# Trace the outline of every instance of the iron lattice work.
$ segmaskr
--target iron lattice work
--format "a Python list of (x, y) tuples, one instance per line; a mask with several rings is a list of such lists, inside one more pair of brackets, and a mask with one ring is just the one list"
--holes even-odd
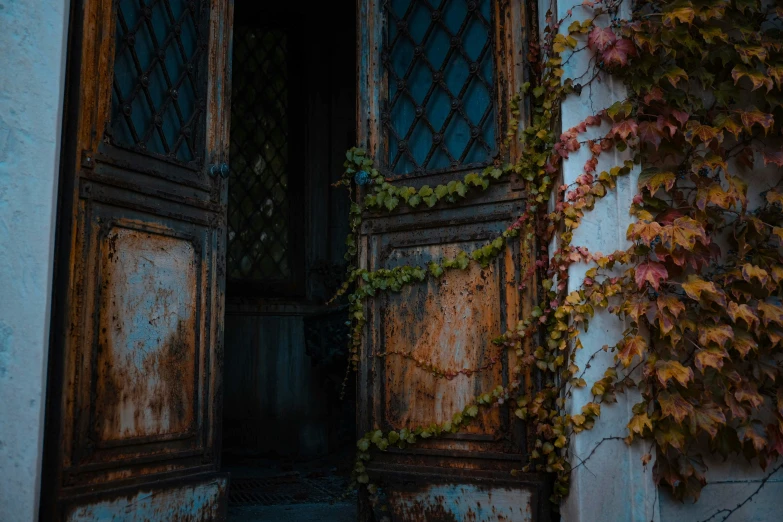
[(112, 139), (115, 144), (138, 151), (152, 153), (181, 163), (198, 165), (202, 163), (206, 101), (209, 8), (207, 0), (119, 0), (117, 7), (117, 32), (113, 87), (112, 120)]
[(486, 165), (494, 154), (496, 147), (496, 133), (492, 15), (491, 0), (386, 0), (383, 5), (388, 27), (382, 57), (388, 85), (388, 98), (381, 118), (388, 150), (388, 170), (395, 174), (401, 174)]
[(289, 208), (288, 107), (289, 99), (287, 38), (283, 29), (234, 27), (232, 110), (231, 121), (229, 202), (228, 207), (228, 256), (229, 278), (235, 280), (269, 281), (286, 279), (291, 273), (289, 254)]

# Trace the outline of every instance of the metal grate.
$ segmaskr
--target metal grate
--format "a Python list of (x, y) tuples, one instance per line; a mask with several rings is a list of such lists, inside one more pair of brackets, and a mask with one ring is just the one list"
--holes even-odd
[(490, 0), (385, 0), (384, 7), (388, 27), (382, 58), (388, 82), (388, 99), (381, 117), (388, 149), (388, 169), (395, 174), (413, 173), (487, 164), (496, 147), (494, 89), (492, 11)]
[(117, 4), (117, 32), (114, 71), (112, 111), (112, 139), (115, 144), (135, 150), (160, 155), (179, 162), (199, 164), (204, 132), (203, 125), (206, 106), (206, 61), (208, 41), (208, 4), (206, 0), (119, 0)]
[(229, 277), (236, 280), (283, 280), (291, 274), (289, 255), (289, 163), (288, 150), (289, 136), (288, 113), (289, 104), (287, 40), (285, 31), (277, 29), (234, 27), (234, 43), (230, 159), (231, 176), (229, 187), (228, 224), (228, 255)]
[(302, 477), (295, 475), (288, 475), (284, 476), (263, 479), (251, 478), (231, 478), (229, 490), (229, 505), (281, 505), (307, 503), (331, 503), (342, 500), (346, 491), (346, 482), (343, 478), (334, 476), (326, 476), (314, 478)]

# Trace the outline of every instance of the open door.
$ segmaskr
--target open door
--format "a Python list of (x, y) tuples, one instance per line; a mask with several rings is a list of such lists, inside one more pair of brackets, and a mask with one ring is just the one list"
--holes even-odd
[(225, 264), (227, 161), (232, 0), (74, 0), (71, 18), (68, 83), (56, 273), (55, 310), (47, 409), (46, 474), (41, 506), (42, 520), (72, 521), (103, 520), (143, 521), (218, 520), (224, 518), (227, 478), (218, 474)]
[[(385, 178), (414, 187), (435, 187), (507, 158), (498, 151), (508, 113), (508, 101), (522, 84), (528, 14), (522, 1), (470, 0), (360, 0), (359, 110), (358, 117), (359, 145), (367, 146)], [(516, 325), (526, 300), (519, 288), (520, 256), (524, 243), (513, 244), (487, 269), (473, 263), (467, 270), (448, 272), (443, 278), (405, 287), (401, 292), (381, 294), (368, 302), (365, 312), (367, 322), (358, 380), (358, 427), (360, 436), (371, 430), (398, 430), (443, 423), (499, 384), (507, 385), (515, 362), (490, 341)], [(526, 451), (525, 428), (506, 406), (481, 412), (477, 421), (459, 433), (421, 441), (403, 450), (393, 448), (373, 456), (366, 466), (372, 481), (381, 486), (381, 500), (360, 506), (360, 519), (398, 522), (463, 520), (516, 522), (547, 520), (548, 496), (543, 476), (510, 473), (524, 464)], [(406, 265), (419, 266), (480, 247), (501, 234), (524, 211), (522, 195), (513, 180), (505, 179), (455, 205), (422, 206), (364, 216), (360, 241), (360, 265), (370, 270)], [(379, 355), (390, 351), (403, 352), (452, 372), (489, 366), (487, 371), (438, 380), (405, 358)]]

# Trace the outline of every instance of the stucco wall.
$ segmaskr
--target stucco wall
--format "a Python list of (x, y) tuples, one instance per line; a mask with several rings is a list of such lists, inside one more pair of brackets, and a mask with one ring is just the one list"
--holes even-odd
[(7, 522), (36, 520), (41, 469), (40, 469), (52, 270), (54, 229), (65, 61), (65, 43), (67, 30), (68, 0), (0, 0), (0, 520)]
[[(573, 472), (571, 493), (561, 506), (563, 522), (622, 521), (645, 522), (770, 521), (783, 519), (783, 469), (768, 478), (771, 468), (762, 473), (756, 462), (749, 466), (741, 457), (726, 463), (711, 462), (707, 485), (697, 503), (681, 503), (655, 487), (652, 477), (652, 461), (645, 468), (640, 461), (646, 449), (636, 445), (628, 447), (621, 439), (627, 435), (626, 426), (635, 397), (618, 397), (618, 404), (602, 407), (602, 415), (594, 429), (574, 437), (571, 448)], [(582, 224), (574, 234), (574, 244), (587, 246), (592, 252), (608, 253), (627, 246), (625, 233), (631, 218), (628, 213), (636, 188), (636, 172), (618, 182), (617, 190), (598, 202), (594, 210), (585, 214)], [(625, 89), (608, 78), (579, 97), (571, 96), (563, 105), (562, 128), (567, 129), (625, 96)], [(612, 344), (621, 338), (625, 325), (615, 317), (598, 311), (587, 333), (581, 337), (584, 347), (577, 357), (577, 363), (583, 368), (588, 358), (605, 344)], [(583, 404), (590, 400), (590, 381), (602, 377), (601, 355), (606, 363), (612, 360), (612, 354), (602, 354), (594, 359), (585, 376), (589, 386), (576, 392), (567, 407), (572, 413), (579, 413)], [(572, 183), (581, 172), (590, 154), (583, 150), (564, 161), (563, 173), (564, 183)], [(588, 13), (581, 9), (582, 0), (557, 0), (557, 19), (564, 17), (570, 8), (575, 18), (584, 19)], [(589, 56), (584, 52), (578, 60), (572, 60), (566, 68), (566, 76), (575, 78), (583, 74)], [(581, 285), (587, 265), (575, 265), (570, 268), (569, 292)], [(597, 171), (621, 163), (625, 158), (619, 155), (600, 160)], [(538, 0), (543, 28), (543, 14), (553, 5), (549, 0)], [(757, 490), (757, 494), (735, 511), (731, 511)], [(593, 134), (606, 133), (606, 127)]]

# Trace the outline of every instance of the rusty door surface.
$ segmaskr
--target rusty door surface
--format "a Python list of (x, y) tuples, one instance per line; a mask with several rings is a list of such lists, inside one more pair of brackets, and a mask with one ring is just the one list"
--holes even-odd
[[(510, 158), (515, 150), (500, 151), (509, 100), (522, 83), (529, 13), (523, 1), (477, 0), (359, 0), (359, 143), (368, 148), (387, 180), (417, 187), (441, 185)], [(503, 254), (485, 269), (475, 263), (463, 271), (449, 271), (444, 277), (405, 287), (401, 292), (383, 293), (366, 304), (367, 321), (358, 381), (360, 436), (369, 431), (411, 429), (445, 423), (478, 396), (510, 382), (514, 355), (494, 347), (490, 341), (516, 325), (528, 297), (519, 290), (521, 255), (530, 245), (512, 241)], [(392, 448), (373, 456), (366, 466), (372, 481), (381, 485), (380, 501), (360, 505), (361, 520), (422, 521), (546, 521), (549, 497), (544, 476), (510, 473), (524, 465), (526, 449), (525, 428), (506, 405), (484, 411), (473, 424), (458, 433), (419, 441), (403, 450)], [(439, 203), (364, 216), (360, 241), (360, 264), (371, 270), (407, 265), (420, 266), (483, 246), (501, 234), (524, 211), (522, 197), (513, 179), (502, 179), (487, 190), (450, 204)], [(441, 380), (420, 369), (408, 358), (383, 354), (389, 351), (405, 353), (458, 376)], [(462, 369), (487, 370), (460, 376)]]
[(75, 0), (72, 4), (57, 258), (54, 315), (45, 447), (46, 470), (41, 503), (42, 520), (124, 520), (141, 521), (216, 520), (224, 518), (227, 478), (218, 474), (224, 290), (226, 192), (232, 0)]

